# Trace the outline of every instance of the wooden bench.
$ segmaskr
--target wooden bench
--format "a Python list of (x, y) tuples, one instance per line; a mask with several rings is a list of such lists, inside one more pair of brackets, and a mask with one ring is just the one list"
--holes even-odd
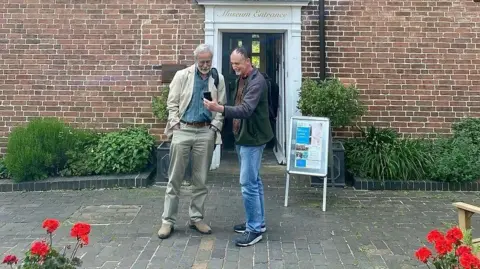
[[(476, 213), (480, 214), (480, 207), (461, 202), (457, 202), (452, 204), (457, 208), (458, 214), (459, 229), (460, 228), (466, 230), (471, 229), (471, 218), (474, 213)], [(473, 243), (476, 244), (480, 243), (480, 238), (476, 238), (478, 239), (473, 239)]]

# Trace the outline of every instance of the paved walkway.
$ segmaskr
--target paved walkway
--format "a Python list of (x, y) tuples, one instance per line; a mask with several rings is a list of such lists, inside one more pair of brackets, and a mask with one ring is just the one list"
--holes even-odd
[[(235, 167), (229, 172), (215, 174), (209, 184), (210, 194), (206, 204), (206, 217), (215, 232), (208, 236), (202, 236), (186, 227), (190, 192), (187, 187), (183, 190), (176, 233), (167, 240), (160, 240), (155, 236), (161, 222), (164, 188), (56, 192), (0, 193), (0, 254), (13, 253), (20, 257), (33, 240), (45, 236), (40, 223), (46, 218), (55, 217), (63, 222), (54, 240), (55, 246), (60, 247), (73, 242), (68, 234), (72, 223), (76, 221), (87, 221), (93, 225), (90, 244), (79, 251), (84, 261), (82, 268), (196, 268), (238, 268), (243, 269), (256, 268), (320, 268), (324, 269), (347, 268), (421, 268), (418, 262), (412, 259), (414, 250), (421, 245), (427, 232), (433, 228), (441, 228), (448, 224), (456, 222), (456, 214), (451, 203), (457, 200), (480, 204), (479, 195), (472, 193), (434, 192), (395, 192), (389, 191), (375, 192), (355, 191), (351, 189), (329, 189), (327, 213), (321, 211), (321, 190), (305, 187), (307, 180), (295, 178), (288, 209), (283, 207), (284, 193), (282, 177), (273, 175), (265, 179), (266, 187), (267, 232), (263, 241), (253, 247), (237, 249), (231, 241), (236, 235), (232, 229), (233, 225), (243, 220), (243, 210), (240, 191), (235, 174)], [(265, 169), (278, 169), (267, 163)]]

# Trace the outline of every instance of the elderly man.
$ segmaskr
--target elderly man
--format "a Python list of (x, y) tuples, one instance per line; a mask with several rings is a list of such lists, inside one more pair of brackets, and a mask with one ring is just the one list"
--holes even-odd
[[(169, 138), (172, 138), (170, 152), (170, 165), (168, 173), (169, 179), (167, 186), (164, 205), (164, 212), (162, 218), (162, 225), (158, 233), (160, 239), (168, 238), (173, 232), (178, 209), (180, 189), (189, 159), (189, 154), (192, 153), (192, 179), (193, 189), (189, 212), (190, 219), (189, 226), (203, 234), (211, 234), (211, 228), (204, 222), (204, 204), (208, 191), (206, 185), (207, 175), (210, 167), (215, 144), (221, 144), (220, 132), (223, 125), (223, 117), (221, 113), (211, 112), (203, 106), (204, 92), (210, 92), (211, 96), (221, 104), (225, 103), (225, 84), (224, 77), (216, 72), (212, 67), (213, 50), (209, 45), (201, 44), (194, 50), (195, 64), (176, 73), (171, 83), (167, 103), (169, 114), (165, 132)], [(218, 88), (215, 84), (215, 76), (218, 76)]]
[(222, 105), (221, 102), (204, 100), (204, 104), (210, 111), (224, 114), (225, 118), (233, 118), (233, 132), (235, 137), (236, 149), (240, 162), (240, 181), (243, 200), (246, 216), (246, 222), (235, 226), (234, 231), (244, 234), (235, 240), (237, 246), (250, 246), (255, 244), (262, 239), (262, 233), (266, 231), (265, 221), (264, 198), (264, 192), (262, 180), (260, 177), (260, 170), (263, 152), (266, 145), (273, 137), (273, 132), (270, 123), (268, 105), (268, 91), (266, 81), (260, 72), (252, 66), (250, 54), (244, 47), (234, 49), (230, 57), (232, 67), (238, 76), (236, 83), (237, 87), (234, 96), (235, 96), (234, 103), (228, 106)]

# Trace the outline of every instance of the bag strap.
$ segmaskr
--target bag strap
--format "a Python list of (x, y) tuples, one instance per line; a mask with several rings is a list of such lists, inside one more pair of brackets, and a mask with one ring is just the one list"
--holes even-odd
[(213, 80), (214, 78), (214, 84), (217, 89), (218, 89), (219, 80), (219, 76), (218, 71), (216, 68), (212, 67), (211, 69)]

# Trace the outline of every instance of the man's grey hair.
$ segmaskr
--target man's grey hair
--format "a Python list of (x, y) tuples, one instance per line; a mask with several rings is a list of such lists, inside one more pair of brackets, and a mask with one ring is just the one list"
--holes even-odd
[(213, 56), (213, 50), (212, 46), (211, 46), (207, 44), (201, 44), (194, 50), (194, 54), (195, 60), (197, 59), (199, 54), (208, 52), (209, 53)]

